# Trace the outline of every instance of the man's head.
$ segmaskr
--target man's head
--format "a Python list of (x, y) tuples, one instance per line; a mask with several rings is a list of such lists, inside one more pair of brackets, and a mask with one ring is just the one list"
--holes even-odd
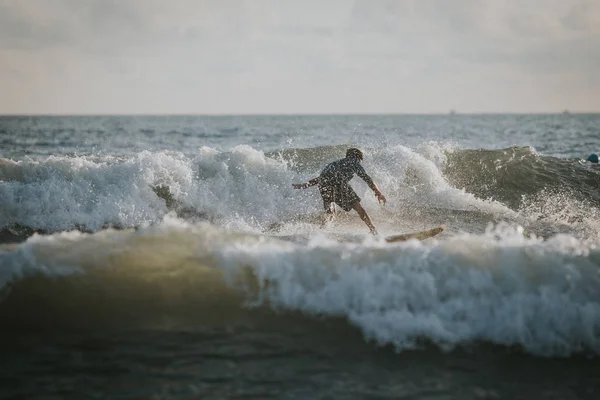
[(354, 158), (358, 160), (358, 161), (362, 161), (363, 159), (363, 155), (362, 151), (357, 148), (349, 148), (346, 152), (346, 158)]
[(599, 156), (597, 154), (593, 153), (588, 157), (588, 161), (594, 163), (599, 163)]

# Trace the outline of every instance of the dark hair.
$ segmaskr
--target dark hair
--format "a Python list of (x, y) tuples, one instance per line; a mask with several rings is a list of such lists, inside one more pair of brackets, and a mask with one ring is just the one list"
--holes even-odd
[(349, 158), (355, 158), (362, 162), (363, 159), (363, 155), (362, 151), (357, 148), (349, 148), (346, 152), (346, 157)]

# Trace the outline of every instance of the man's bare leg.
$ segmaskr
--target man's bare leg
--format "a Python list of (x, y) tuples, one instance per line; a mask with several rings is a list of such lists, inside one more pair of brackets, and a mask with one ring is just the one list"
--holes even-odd
[(326, 205), (325, 209), (325, 213), (320, 226), (321, 229), (325, 227), (326, 225), (334, 220), (336, 215), (336, 212), (334, 203), (330, 203), (328, 207)]
[(372, 234), (376, 235), (377, 233), (376, 229), (373, 224), (370, 218), (360, 203), (361, 202), (355, 202), (352, 206), (353, 209), (358, 213), (360, 217), (366, 224), (369, 228)]

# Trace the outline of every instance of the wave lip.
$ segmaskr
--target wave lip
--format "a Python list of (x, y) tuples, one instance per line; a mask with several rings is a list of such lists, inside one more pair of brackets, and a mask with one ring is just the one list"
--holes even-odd
[(531, 147), (515, 147), (491, 150), (487, 149), (465, 150), (456, 150), (448, 153), (445, 168), (445, 174), (452, 186), (461, 187), (481, 198), (493, 198), (516, 210), (522, 206), (524, 197), (531, 197), (541, 192), (551, 195), (570, 194), (573, 199), (587, 202), (600, 208), (600, 193), (597, 189), (600, 184), (600, 170), (586, 168), (579, 159), (563, 159), (539, 154)]

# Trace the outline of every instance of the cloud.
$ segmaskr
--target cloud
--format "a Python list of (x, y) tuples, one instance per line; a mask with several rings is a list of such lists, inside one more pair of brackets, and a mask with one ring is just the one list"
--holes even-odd
[[(333, 0), (327, 1), (233, 0), (52, 0), (5, 0), (0, 3), (0, 87), (15, 93), (0, 100), (0, 112), (200, 112), (217, 113), (264, 112), (443, 112), (453, 107), (473, 111), (538, 111), (568, 108), (600, 110), (600, 101), (591, 94), (599, 89), (597, 74), (600, 64), (600, 3), (590, 0), (569, 1), (549, 0), (509, 0), (501, 2), (480, 0)], [(552, 95), (559, 87), (563, 98)]]
[(67, 42), (69, 38), (68, 33), (58, 24), (45, 23), (41, 20), (36, 18), (28, 13), (26, 9), (19, 9), (12, 7), (7, 4), (0, 4), (0, 48), (7, 49), (22, 49), (35, 50), (61, 43)]

